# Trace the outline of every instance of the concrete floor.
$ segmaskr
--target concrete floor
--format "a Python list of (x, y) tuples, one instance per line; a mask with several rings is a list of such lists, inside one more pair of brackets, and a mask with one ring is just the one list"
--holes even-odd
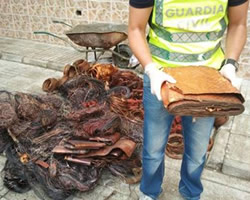
[[(204, 189), (201, 200), (209, 200), (213, 199), (220, 200), (245, 200), (250, 199), (250, 157), (247, 152), (250, 152), (250, 91), (250, 80), (244, 80), (241, 91), (245, 98), (245, 112), (238, 116), (230, 118), (229, 122), (218, 130), (214, 132), (215, 142), (214, 146), (208, 157), (205, 169), (202, 178)], [(38, 43), (25, 40), (17, 40), (5, 38), (0, 38), (0, 90), (5, 89), (11, 91), (17, 91), (37, 93), (42, 92), (41, 87), (44, 80), (48, 78), (62, 76), (62, 70), (65, 65), (83, 57), (82, 53), (77, 52), (69, 47), (63, 47)], [(104, 173), (96, 188), (92, 191), (85, 193), (79, 193), (71, 197), (75, 200), (92, 200), (134, 200), (138, 199), (138, 185), (128, 185), (118, 178), (113, 176), (108, 173)], [(169, 200), (177, 200), (181, 199), (178, 190), (179, 172), (181, 161), (171, 159), (166, 156), (166, 174), (163, 186), (164, 193), (160, 199)], [(8, 190), (4, 186), (0, 178), (0, 200), (34, 200), (39, 199), (33, 191), (23, 194), (14, 193)], [(4, 154), (0, 158), (0, 168), (4, 167), (5, 159)]]

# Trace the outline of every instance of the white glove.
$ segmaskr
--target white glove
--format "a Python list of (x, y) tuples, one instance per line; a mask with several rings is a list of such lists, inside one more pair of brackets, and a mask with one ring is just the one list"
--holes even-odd
[(171, 76), (164, 72), (159, 70), (157, 67), (158, 65), (155, 63), (150, 63), (145, 66), (145, 71), (143, 72), (148, 75), (150, 79), (151, 93), (155, 95), (160, 102), (162, 100), (161, 93), (161, 88), (162, 84), (166, 81), (170, 83), (176, 83), (176, 80)]
[(222, 75), (230, 81), (231, 81), (232, 84), (235, 88), (240, 89), (241, 84), (242, 80), (242, 79), (237, 77), (236, 74), (236, 69), (233, 64), (229, 64), (231, 63), (227, 64), (223, 66), (222, 67), (220, 71), (221, 75)]

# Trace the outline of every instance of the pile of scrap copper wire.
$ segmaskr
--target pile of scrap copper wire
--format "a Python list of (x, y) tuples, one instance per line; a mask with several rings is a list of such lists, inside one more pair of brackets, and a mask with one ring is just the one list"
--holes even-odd
[[(45, 196), (52, 199), (65, 199), (76, 191), (89, 191), (95, 187), (103, 171), (108, 170), (114, 175), (118, 175), (129, 184), (138, 183), (141, 177), (141, 153), (143, 118), (142, 96), (143, 92), (143, 81), (139, 76), (129, 70), (120, 70), (111, 64), (96, 64), (92, 65), (84, 60), (77, 60), (72, 64), (65, 65), (62, 78), (49, 78), (43, 82), (42, 88), (46, 93), (37, 95), (18, 92), (12, 93), (5, 91), (0, 91), (0, 152), (5, 151), (7, 159), (4, 169), (4, 184), (10, 189), (21, 193), (33, 189), (38, 196)], [(170, 158), (180, 159), (184, 149), (181, 124), (181, 119), (176, 117), (172, 127), (166, 153)]]
[(66, 65), (62, 77), (58, 79), (50, 78), (44, 81), (42, 88), (46, 93), (37, 95), (18, 92), (12, 93), (5, 91), (0, 91), (0, 151), (5, 151), (7, 159), (4, 169), (4, 185), (17, 192), (25, 192), (32, 188), (39, 197), (45, 195), (52, 199), (65, 199), (76, 191), (87, 191), (95, 187), (103, 171), (108, 170), (114, 175), (120, 176), (129, 184), (137, 183), (140, 179), (141, 163), (140, 154), (141, 150), (143, 113), (142, 102), (142, 79), (131, 71), (122, 71), (109, 64), (96, 64), (92, 66), (84, 60), (78, 60), (71, 65)]

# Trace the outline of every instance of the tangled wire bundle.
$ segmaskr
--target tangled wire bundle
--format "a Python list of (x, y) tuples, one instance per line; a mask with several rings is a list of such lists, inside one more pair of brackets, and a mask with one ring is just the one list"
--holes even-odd
[(6, 91), (0, 91), (0, 150), (6, 152), (7, 160), (4, 170), (4, 183), (8, 188), (17, 192), (25, 192), (31, 188), (37, 191), (36, 193), (42, 197), (46, 194), (46, 198), (57, 199), (65, 199), (75, 191), (87, 191), (95, 187), (104, 169), (108, 169), (112, 174), (120, 176), (128, 183), (137, 183), (140, 179), (140, 171), (141, 167), (140, 150), (142, 138), (142, 129), (143, 111), (141, 102), (142, 92), (142, 80), (135, 74), (131, 72), (121, 72), (115, 67), (110, 64), (97, 64), (91, 67), (85, 60), (79, 60), (70, 65), (65, 66), (63, 75), (60, 79), (50, 78), (44, 81), (42, 88), (47, 93), (38, 95), (19, 92), (13, 93)]

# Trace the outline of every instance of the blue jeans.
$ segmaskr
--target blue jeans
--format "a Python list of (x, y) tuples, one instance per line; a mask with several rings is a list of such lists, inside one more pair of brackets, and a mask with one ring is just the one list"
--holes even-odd
[[(165, 150), (171, 126), (174, 116), (168, 113), (164, 107), (162, 101), (158, 101), (155, 95), (152, 95), (150, 89), (150, 81), (148, 76), (144, 74), (144, 83), (143, 104), (144, 108), (143, 147), (143, 157), (142, 161), (143, 165), (143, 172), (140, 189), (144, 194), (156, 200), (162, 190), (161, 186), (163, 181), (164, 173), (164, 164)], [(203, 191), (203, 187), (201, 181), (201, 175), (204, 167), (207, 149), (211, 132), (213, 127), (214, 119), (213, 117), (196, 118), (194, 122), (192, 116), (182, 116), (182, 122), (184, 141), (184, 152), (181, 169), (181, 179), (179, 185), (179, 191), (185, 199), (196, 200), (200, 199), (200, 195)]]

